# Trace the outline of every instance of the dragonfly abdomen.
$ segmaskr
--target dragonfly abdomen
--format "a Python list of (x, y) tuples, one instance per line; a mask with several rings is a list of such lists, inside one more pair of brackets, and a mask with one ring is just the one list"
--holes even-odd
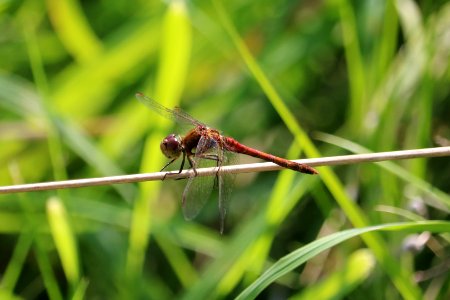
[(280, 166), (296, 171), (308, 174), (318, 174), (318, 172), (313, 168), (307, 165), (298, 163), (281, 158), (271, 154), (266, 153), (250, 147), (244, 145), (240, 143), (234, 139), (227, 136), (225, 139), (227, 150), (230, 151), (242, 154), (244, 154), (261, 159), (272, 162)]

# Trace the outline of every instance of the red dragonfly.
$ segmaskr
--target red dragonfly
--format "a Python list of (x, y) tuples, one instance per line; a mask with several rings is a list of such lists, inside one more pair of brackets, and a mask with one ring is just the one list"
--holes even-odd
[[(221, 167), (232, 162), (235, 153), (244, 154), (272, 162), (285, 168), (308, 174), (319, 174), (315, 169), (307, 165), (298, 163), (257, 150), (244, 145), (232, 138), (224, 136), (217, 130), (209, 127), (191, 116), (179, 108), (169, 109), (141, 93), (137, 93), (136, 97), (140, 102), (161, 115), (182, 125), (195, 126), (183, 137), (177, 134), (170, 134), (160, 144), (161, 151), (170, 161), (163, 167), (161, 171), (165, 169), (182, 155), (181, 167), (177, 173), (182, 172), (186, 158), (193, 170), (194, 176), (189, 178), (182, 197), (183, 214), (187, 220), (194, 219), (209, 197), (214, 186), (218, 186), (219, 198), (220, 226), (220, 232), (223, 232), (227, 201), (234, 175), (230, 173), (219, 172)], [(216, 166), (217, 170), (216, 176), (197, 177), (197, 168)]]

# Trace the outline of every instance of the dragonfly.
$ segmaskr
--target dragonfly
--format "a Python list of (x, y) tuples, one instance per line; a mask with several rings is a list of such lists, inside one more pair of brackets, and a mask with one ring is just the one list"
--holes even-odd
[[(233, 138), (222, 135), (220, 131), (209, 126), (199, 121), (178, 107), (170, 109), (141, 93), (136, 93), (136, 98), (142, 103), (156, 113), (183, 126), (193, 127), (183, 136), (173, 133), (164, 138), (160, 145), (161, 151), (170, 161), (162, 168), (161, 172), (182, 156), (180, 168), (177, 173), (181, 173), (187, 160), (194, 174), (189, 178), (182, 195), (182, 208), (185, 219), (190, 220), (196, 217), (209, 198), (214, 187), (218, 187), (218, 202), (220, 218), (220, 232), (223, 233), (228, 200), (235, 174), (221, 171), (221, 167), (233, 163), (235, 159), (235, 154), (244, 154), (274, 163), (285, 168), (308, 174), (319, 174), (316, 170), (308, 165), (295, 162), (246, 146)], [(197, 168), (216, 167), (215, 176), (207, 176), (201, 177), (197, 176)]]

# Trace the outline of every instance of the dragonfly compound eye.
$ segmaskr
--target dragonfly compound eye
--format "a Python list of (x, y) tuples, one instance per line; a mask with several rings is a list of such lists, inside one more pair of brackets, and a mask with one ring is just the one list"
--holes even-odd
[(173, 134), (171, 134), (168, 136), (161, 142), (160, 147), (162, 152), (166, 157), (171, 159), (176, 158), (180, 155), (182, 151), (181, 138), (180, 136)]

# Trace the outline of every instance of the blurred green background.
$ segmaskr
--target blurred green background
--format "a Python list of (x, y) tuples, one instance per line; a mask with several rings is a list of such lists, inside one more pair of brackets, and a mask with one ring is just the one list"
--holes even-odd
[[(154, 114), (136, 100), (133, 95), (140, 90), (168, 107), (180, 106), (190, 114), (250, 146), (287, 158), (314, 157), (450, 145), (450, 4), (445, 1), (380, 0), (270, 1), (150, 1), (4, 0), (0, 2), (0, 185), (5, 185), (158, 171), (167, 161), (158, 149), (161, 139), (174, 130), (173, 124)], [(447, 220), (450, 207), (450, 158), (436, 158), (377, 164), (351, 165), (319, 169), (320, 176), (309, 176), (288, 171), (238, 175), (231, 198), (224, 235), (220, 235), (216, 193), (194, 221), (184, 221), (179, 205), (185, 180), (0, 195), (0, 299), (207, 299), (224, 298), (305, 299), (449, 299), (449, 234), (431, 235), (426, 220)], [(415, 222), (413, 233), (400, 230), (370, 233), (341, 243), (335, 234), (331, 238), (337, 246), (323, 242), (299, 258), (286, 255), (332, 233), (345, 234), (349, 228), (404, 221)], [(240, 163), (258, 161), (240, 156)], [(269, 278), (260, 290), (255, 284)]]

